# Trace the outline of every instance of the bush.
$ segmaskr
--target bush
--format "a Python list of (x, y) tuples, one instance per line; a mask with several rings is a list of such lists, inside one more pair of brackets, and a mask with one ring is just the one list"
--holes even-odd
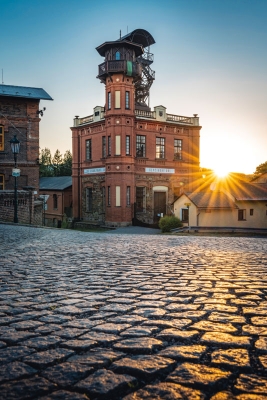
[(184, 226), (183, 225), (180, 219), (174, 216), (165, 216), (159, 219), (159, 226), (162, 232), (169, 232), (173, 229), (180, 227)]

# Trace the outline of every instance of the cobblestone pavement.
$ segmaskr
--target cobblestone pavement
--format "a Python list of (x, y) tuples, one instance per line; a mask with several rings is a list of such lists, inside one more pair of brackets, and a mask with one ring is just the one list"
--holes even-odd
[(65, 399), (122, 399), (126, 400), (157, 399), (199, 399), (228, 400), (267, 399), (267, 240), (259, 238), (234, 238), (119, 234), (95, 233), (5, 225), (0, 225), (0, 365), (0, 399)]

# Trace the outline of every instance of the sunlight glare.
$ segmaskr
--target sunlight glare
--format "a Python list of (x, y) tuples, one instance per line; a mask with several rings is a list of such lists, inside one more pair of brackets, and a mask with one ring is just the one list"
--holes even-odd
[(215, 174), (218, 178), (223, 178), (227, 177), (230, 172), (225, 165), (221, 165), (217, 167), (213, 170)]

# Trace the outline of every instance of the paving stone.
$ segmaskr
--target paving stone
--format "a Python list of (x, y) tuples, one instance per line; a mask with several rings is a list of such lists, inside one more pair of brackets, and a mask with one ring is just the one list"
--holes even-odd
[(124, 356), (125, 354), (121, 352), (117, 352), (107, 349), (101, 348), (97, 348), (95, 349), (91, 349), (90, 351), (80, 355), (74, 355), (69, 358), (68, 361), (77, 363), (84, 364), (91, 366), (95, 368), (100, 367), (105, 367), (109, 366), (112, 362)]
[(246, 315), (254, 315), (252, 316), (266, 315), (267, 313), (267, 307), (243, 307), (243, 313)]
[(236, 313), (238, 312), (238, 308), (237, 307), (224, 305), (218, 304), (206, 304), (203, 309), (205, 310), (203, 311), (210, 311), (214, 312), (215, 311), (227, 313)]
[(258, 326), (250, 325), (244, 325), (242, 328), (242, 333), (245, 335), (249, 334), (250, 335), (263, 335), (263, 336), (267, 335), (267, 327)]
[(56, 324), (61, 324), (68, 321), (72, 319), (72, 317), (66, 315), (62, 316), (64, 315), (49, 314), (49, 315), (44, 316), (40, 318), (39, 317), (39, 321), (47, 323)]
[(174, 311), (190, 311), (194, 310), (194, 311), (199, 309), (200, 307), (200, 305), (190, 304), (172, 303), (168, 305), (167, 304), (166, 309), (173, 312)]
[(33, 338), (37, 338), (39, 335), (35, 333), (27, 331), (13, 331), (15, 332), (9, 331), (8, 333), (1, 335), (1, 340), (9, 344), (13, 345), (17, 344), (22, 341), (26, 339)]
[(88, 329), (88, 330), (97, 325), (99, 325), (103, 323), (105, 321), (101, 320), (94, 320), (94, 321), (86, 319), (73, 319), (75, 320), (71, 320), (62, 324), (62, 327), (67, 328), (65, 327), (75, 328), (82, 329), (80, 330)]
[(4, 348), (5, 346), (6, 348), (6, 343), (2, 341), (0, 341), (0, 349)]
[(101, 332), (94, 332), (92, 331), (90, 332), (80, 336), (79, 339), (80, 340), (88, 340), (95, 341), (98, 343), (105, 345), (115, 342), (121, 339), (119, 336), (105, 333)]
[(7, 347), (3, 349), (1, 349), (0, 356), (0, 364), (4, 364), (15, 360), (18, 360), (25, 356), (29, 354), (35, 353), (35, 350), (26, 346), (14, 346), (10, 347)]
[(26, 340), (21, 343), (21, 345), (32, 347), (39, 350), (43, 350), (56, 345), (60, 343), (63, 339), (58, 336), (51, 335), (49, 336), (41, 336), (35, 337), (31, 339)]
[(170, 328), (168, 329), (162, 330), (157, 336), (158, 338), (163, 339), (172, 339), (176, 340), (179, 339), (188, 340), (197, 337), (199, 334), (200, 333), (196, 330), (186, 330), (186, 331)]
[(127, 375), (120, 375), (108, 370), (100, 369), (85, 379), (76, 384), (75, 387), (86, 392), (86, 393), (95, 397), (100, 396), (106, 398), (112, 397), (116, 391), (117, 396), (122, 393), (129, 392), (129, 389), (137, 386), (138, 382), (134, 377)]
[(151, 323), (152, 322), (143, 317), (135, 315), (134, 316), (130, 315), (122, 315), (115, 317), (111, 317), (111, 321), (114, 323), (124, 324), (136, 325), (143, 322), (147, 322)]
[(264, 368), (267, 368), (267, 355), (261, 355), (263, 356), (259, 356), (260, 363), (261, 363)]
[(118, 334), (126, 329), (131, 327), (131, 325), (129, 324), (120, 324), (108, 323), (104, 323), (106, 324), (101, 324), (96, 326), (92, 328), (93, 331), (106, 332), (104, 333)]
[(199, 322), (195, 323), (189, 327), (192, 328), (193, 328), (206, 331), (228, 332), (229, 333), (235, 332), (238, 330), (230, 323), (219, 323), (207, 321), (201, 321)]
[(153, 334), (159, 331), (159, 328), (156, 326), (134, 326), (120, 333), (120, 336), (125, 337), (133, 337), (148, 336)]
[(178, 384), (166, 382), (162, 382), (157, 384), (151, 385), (146, 385), (144, 388), (137, 391), (124, 397), (123, 396), (123, 400), (147, 400), (156, 399), (177, 400), (205, 400), (205, 395), (198, 390), (195, 390)]
[(213, 312), (209, 315), (208, 320), (216, 322), (229, 322), (233, 323), (242, 324), (246, 323), (246, 320), (244, 316), (240, 316), (240, 315), (215, 312)]
[(55, 384), (41, 377), (36, 376), (36, 377), (15, 381), (8, 382), (1, 385), (0, 399), (3, 400), (34, 399), (38, 398), (40, 396), (52, 391), (52, 390), (58, 388)]
[(166, 379), (167, 381), (182, 384), (189, 384), (194, 387), (201, 387), (205, 386), (208, 387), (212, 387), (221, 383), (225, 383), (232, 373), (222, 370), (218, 368), (213, 368), (200, 364), (183, 363), (176, 368), (172, 373), (168, 375)]
[(60, 337), (65, 339), (69, 339), (76, 338), (88, 332), (89, 330), (90, 329), (86, 329), (70, 327), (68, 328), (63, 328), (60, 330), (56, 332), (56, 335)]
[(54, 383), (63, 387), (67, 387), (76, 383), (85, 377), (94, 370), (92, 366), (85, 363), (79, 362), (67, 362), (69, 361), (56, 365), (47, 368), (41, 372), (42, 376), (46, 378), (50, 381)]
[[(5, 381), (12, 380), (20, 378), (28, 377), (35, 374), (37, 372), (34, 368), (30, 367), (30, 366), (18, 361), (14, 361), (14, 362), (9, 363), (1, 367), (0, 372), (0, 383), (1, 383)], [(1, 387), (0, 390), (1, 392)]]
[(74, 353), (73, 351), (64, 349), (49, 349), (51, 350), (42, 351), (37, 353), (33, 353), (32, 355), (25, 356), (23, 359), (24, 362), (27, 363), (35, 368), (40, 369), (48, 366), (56, 362), (60, 362), (66, 359)]
[(26, 321), (22, 321), (11, 324), (10, 325), (11, 327), (16, 329), (17, 330), (22, 330), (33, 329), (38, 328), (38, 327), (43, 325), (43, 323), (39, 321), (35, 321), (27, 320)]
[(186, 345), (180, 346), (174, 345), (176, 346), (170, 346), (163, 350), (162, 350), (157, 354), (164, 357), (168, 357), (176, 360), (183, 359), (194, 360), (192, 359), (199, 360), (202, 355), (203, 355), (207, 348), (206, 346), (198, 345)]
[(98, 345), (98, 342), (96, 341), (91, 340), (87, 339), (79, 340), (81, 339), (72, 339), (74, 340), (69, 340), (64, 342), (60, 344), (61, 347), (71, 349), (77, 351), (81, 351), (88, 350)]
[(200, 341), (204, 343), (215, 344), (227, 345), (244, 347), (248, 347), (250, 344), (250, 337), (236, 336), (231, 335), (227, 333), (215, 332), (207, 332), (201, 337)]
[(151, 352), (154, 350), (161, 348), (163, 345), (162, 341), (153, 338), (141, 337), (139, 338), (134, 338), (122, 340), (120, 342), (113, 344), (113, 348), (118, 350), (125, 351), (132, 353), (146, 354)]
[(150, 356), (152, 355), (144, 356), (136, 356), (123, 358), (112, 363), (112, 369), (117, 372), (122, 374), (126, 373), (143, 379), (154, 379), (161, 374), (165, 374), (171, 371), (175, 365), (175, 361), (172, 359), (163, 357), (156, 355)]
[(184, 319), (190, 319), (194, 320), (197, 319), (202, 318), (208, 313), (205, 311), (184, 311), (186, 312), (173, 313), (169, 313), (168, 312), (167, 317), (171, 318)]
[(226, 350), (220, 350), (214, 351), (211, 355), (211, 359), (212, 363), (216, 364), (220, 364), (228, 366), (243, 367), (250, 367), (250, 363), (249, 354), (247, 350), (243, 349), (228, 349)]
[(51, 394), (46, 396), (39, 397), (38, 400), (88, 400), (88, 396), (87, 396), (83, 394), (77, 393), (64, 390), (57, 390)]
[(251, 321), (254, 325), (267, 326), (267, 317), (257, 316), (256, 317), (252, 317), (251, 320)]
[(142, 327), (143, 326), (149, 325), (148, 326), (153, 325), (157, 326), (159, 328), (176, 328), (181, 329), (191, 324), (192, 322), (192, 320), (188, 319), (176, 319), (166, 320), (160, 319), (154, 320), (148, 320), (142, 323)]
[(257, 348), (259, 350), (263, 351), (267, 351), (267, 337), (260, 337), (255, 343), (255, 348)]
[(252, 375), (242, 374), (241, 374), (237, 380), (237, 383), (235, 384), (235, 388), (243, 392), (246, 392), (250, 394), (259, 394), (266, 395), (267, 391), (267, 379), (258, 376), (253, 374)]
[(134, 309), (133, 314), (136, 314), (140, 316), (147, 317), (161, 317), (165, 315), (166, 313), (166, 311), (162, 309), (156, 308), (139, 308), (135, 310)]

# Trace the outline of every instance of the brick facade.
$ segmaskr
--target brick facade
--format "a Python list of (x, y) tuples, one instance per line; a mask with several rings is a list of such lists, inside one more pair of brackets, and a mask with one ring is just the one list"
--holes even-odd
[[(45, 99), (52, 100), (46, 92), (41, 89), (4, 85), (0, 85), (0, 177), (1, 181), (0, 190), (0, 194), (4, 197), (9, 198), (13, 195), (15, 179), (12, 175), (14, 164), (14, 156), (11, 150), (10, 141), (15, 135), (20, 142), (20, 150), (17, 156), (17, 167), (20, 171), (20, 175), (17, 179), (18, 199), (18, 210), (19, 222), (32, 221), (28, 223), (31, 223), (35, 220), (31, 211), (27, 219), (24, 215), (26, 209), (23, 204), (23, 198), (29, 196), (22, 191), (24, 187), (31, 187), (32, 193), (34, 192), (36, 198), (38, 197), (39, 185), (39, 128), (40, 116), (39, 107), (40, 99)], [(6, 208), (7, 213), (9, 216), (9, 208)], [(0, 219), (5, 217), (3, 212)], [(1, 191), (8, 191), (5, 195)], [(40, 218), (36, 215), (38, 222)], [(36, 205), (36, 210), (40, 206)]]
[[(125, 71), (121, 71), (124, 61), (111, 64), (107, 60), (100, 78), (105, 85), (105, 107), (95, 107), (93, 115), (83, 118), (76, 117), (72, 128), (73, 170), (73, 217), (80, 220), (103, 223), (107, 225), (130, 225), (135, 218), (142, 223), (153, 224), (157, 222), (161, 214), (170, 213), (175, 196), (179, 195), (182, 190), (192, 190), (199, 175), (199, 145), (200, 129), (198, 116), (189, 117), (167, 114), (166, 108), (162, 106), (154, 107), (154, 112), (148, 107), (135, 104), (136, 88), (136, 78)], [(134, 51), (128, 42), (121, 41), (121, 54), (125, 54), (127, 48), (132, 60), (135, 60)], [(115, 52), (111, 49), (119, 46), (117, 42), (108, 42), (103, 45), (106, 49), (106, 60)], [(178, 142), (181, 146), (178, 154), (175, 146)], [(107, 68), (113, 68), (113, 72), (108, 74)], [(141, 51), (136, 44), (137, 51)]]

